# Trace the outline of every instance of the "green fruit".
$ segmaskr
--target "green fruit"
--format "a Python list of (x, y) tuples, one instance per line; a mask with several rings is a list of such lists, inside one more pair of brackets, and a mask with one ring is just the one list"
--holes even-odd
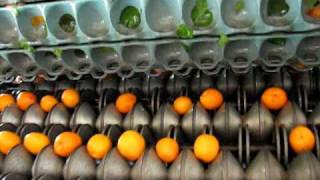
[(188, 27), (187, 25), (183, 24), (181, 25), (180, 25), (177, 29), (176, 33), (178, 37), (184, 39), (188, 39), (193, 38), (193, 30)]
[(267, 12), (269, 17), (270, 16), (282, 16), (286, 15), (289, 11), (289, 6), (286, 2), (285, 0), (269, 0), (268, 5)]
[(207, 10), (203, 12), (199, 11), (197, 7), (193, 8), (191, 15), (192, 20), (194, 25), (198, 27), (207, 27), (211, 24), (213, 20), (213, 16), (210, 10)]
[(65, 14), (63, 15), (62, 15), (59, 21), (59, 25), (63, 31), (64, 31), (68, 33), (70, 33), (74, 32), (76, 24), (76, 22), (74, 18), (71, 14)]
[(121, 24), (130, 29), (132, 29), (136, 28), (140, 25), (141, 19), (139, 10), (136, 7), (132, 6), (128, 6), (122, 10), (120, 17), (120, 24)]

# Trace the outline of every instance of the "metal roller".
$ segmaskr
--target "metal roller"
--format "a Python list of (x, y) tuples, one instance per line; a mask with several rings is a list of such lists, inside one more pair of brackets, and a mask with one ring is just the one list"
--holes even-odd
[(305, 153), (297, 156), (297, 157), (292, 160), (288, 167), (288, 171), (289, 179), (292, 180), (299, 180), (304, 179), (315, 180), (320, 179), (320, 163), (318, 159), (310, 152), (309, 153)]
[(240, 115), (236, 110), (231, 104), (231, 103), (226, 102), (221, 106), (215, 114), (212, 122), (215, 134), (225, 140), (234, 140), (237, 136), (240, 125), (241, 127), (241, 122)]
[(32, 155), (27, 152), (23, 146), (24, 145), (19, 145), (15, 147), (14, 147), (4, 159), (3, 163), (2, 174), (15, 173), (21, 174), (25, 176), (30, 177), (31, 175), (31, 170), (33, 163), (33, 159)]
[(160, 179), (166, 179), (167, 177), (167, 171), (165, 166), (157, 156), (153, 148), (151, 147), (145, 151), (143, 156), (138, 159), (138, 160), (132, 168), (131, 171), (131, 179), (135, 180), (139, 180)]
[(96, 176), (96, 165), (95, 160), (92, 159), (88, 154), (86, 150), (85, 146), (81, 146), (74, 152), (69, 156), (64, 166), (63, 171), (63, 177), (64, 179), (71, 180), (81, 178), (85, 178), (94, 179)]
[(82, 125), (88, 125), (92, 127), (96, 126), (95, 125), (94, 122), (95, 124), (96, 115), (93, 109), (89, 103), (84, 102), (77, 106), (77, 107), (74, 111), (71, 117), (69, 124), (70, 128), (73, 129), (77, 127), (75, 126)]
[(142, 105), (138, 103), (134, 108), (133, 110), (128, 113), (125, 117), (123, 121), (123, 128), (126, 129), (135, 129), (139, 126), (148, 125), (150, 124), (150, 118), (151, 118), (149, 114), (146, 110)]
[(111, 125), (117, 125), (121, 126), (122, 124), (122, 116), (117, 110), (114, 104), (112, 103), (104, 107), (100, 113), (96, 121), (95, 122), (95, 126), (98, 131), (101, 132), (104, 130), (106, 126)]
[(64, 160), (60, 157), (55, 154), (53, 150), (53, 146), (49, 145), (40, 152), (36, 157), (33, 164), (32, 169), (32, 177), (36, 179), (41, 177), (45, 175), (49, 175), (56, 178), (61, 178), (64, 164)]
[(2, 113), (0, 119), (0, 124), (6, 124), (8, 123), (14, 125), (16, 127), (18, 127), (20, 125), (23, 112), (15, 105), (11, 105), (13, 106), (6, 107)]
[(127, 161), (121, 156), (116, 148), (113, 148), (102, 160), (97, 168), (97, 179), (100, 180), (110, 180), (125, 179), (123, 180), (129, 179), (130, 175), (130, 169)]
[(274, 126), (274, 121), (272, 115), (266, 107), (262, 104), (258, 102), (256, 102), (247, 113), (244, 117), (243, 124), (248, 127), (251, 136), (253, 140), (258, 141), (264, 141), (270, 138), (271, 137)]
[(315, 108), (311, 114), (309, 118), (309, 122), (312, 124), (316, 125), (320, 125), (320, 104), (318, 104)]
[(181, 121), (181, 125), (182, 129), (186, 135), (189, 140), (192, 141), (199, 135), (204, 132), (207, 128), (210, 128), (211, 124), (210, 118), (206, 110), (202, 107), (200, 103), (195, 104), (192, 109), (190, 109), (188, 113), (184, 115), (184, 116)]
[(217, 179), (224, 180), (232, 179), (235, 180), (242, 180), (246, 177), (245, 176), (244, 172), (240, 164), (230, 151), (226, 150), (222, 150), (216, 160), (208, 166), (208, 168), (206, 171), (206, 179), (211, 180)]
[(285, 127), (288, 131), (292, 129), (295, 126), (301, 124), (306, 124), (307, 122), (306, 117), (303, 112), (297, 104), (293, 102), (289, 101), (288, 102), (279, 113), (276, 118), (275, 120), (275, 124), (277, 127), (281, 126)]
[(189, 86), (188, 88), (188, 83), (186, 79), (180, 76), (177, 76), (173, 74), (173, 75), (170, 76), (166, 84), (166, 90), (168, 94), (172, 97), (175, 97), (180, 95), (184, 95), (188, 92)]
[(47, 126), (55, 124), (60, 124), (66, 127), (70, 126), (69, 125), (69, 121), (70, 115), (67, 109), (62, 103), (58, 103), (58, 104), (54, 106), (52, 110), (47, 114), (45, 121), (45, 126)]
[(258, 153), (258, 154), (250, 164), (246, 170), (246, 179), (250, 180), (254, 180), (258, 179), (262, 180), (281, 179), (287, 179), (287, 175), (283, 167), (282, 166), (272, 154), (267, 150), (263, 150)]
[(151, 126), (153, 130), (158, 138), (166, 136), (171, 126), (175, 126), (179, 125), (179, 117), (172, 107), (171, 104), (167, 103), (160, 105), (160, 108), (155, 115), (152, 121), (152, 122)]
[(184, 150), (180, 152), (180, 154), (170, 167), (168, 174), (168, 178), (172, 180), (185, 179), (203, 179), (204, 177), (205, 172), (203, 167), (201, 163), (196, 159), (194, 155), (190, 149), (184, 149)]

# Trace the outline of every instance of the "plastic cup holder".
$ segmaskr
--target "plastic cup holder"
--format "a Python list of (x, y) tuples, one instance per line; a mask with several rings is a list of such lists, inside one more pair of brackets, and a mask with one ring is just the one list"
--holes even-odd
[(107, 63), (106, 68), (108, 71), (116, 71), (120, 68), (120, 64), (117, 62), (109, 62), (111, 63)]
[(317, 63), (318, 59), (317, 55), (316, 55), (312, 53), (307, 53), (303, 55), (303, 61), (307, 63)]
[(150, 64), (148, 61), (142, 61), (144, 60), (137, 62), (135, 66), (136, 66), (136, 68), (140, 70), (144, 70), (148, 68)]
[(4, 67), (1, 72), (3, 76), (4, 75), (9, 75), (13, 73), (14, 71), (12, 67)]
[(214, 62), (214, 60), (213, 59), (208, 57), (209, 58), (204, 58), (200, 59), (200, 65), (203, 66), (211, 66)]
[(26, 73), (31, 74), (35, 74), (38, 69), (37, 66), (33, 65), (32, 65), (28, 67), (27, 66)]
[(180, 67), (181, 65), (181, 61), (177, 59), (172, 59), (168, 61), (168, 67), (172, 69), (175, 69)]
[(78, 66), (78, 70), (81, 72), (85, 72), (89, 71), (89, 70), (91, 66), (89, 63), (83, 63)]
[(272, 64), (282, 64), (283, 60), (283, 58), (277, 55), (270, 55), (267, 57), (267, 61), (271, 63)]
[(119, 72), (118, 71), (119, 76), (124, 77), (131, 77), (134, 73), (133, 69), (130, 67), (122, 67)]
[(62, 72), (64, 68), (63, 69), (63, 65), (59, 63), (56, 63), (51, 66), (51, 71), (54, 73), (58, 73)]
[(77, 49), (75, 49), (74, 52), (75, 57), (80, 58), (86, 58), (86, 54), (83, 50)]

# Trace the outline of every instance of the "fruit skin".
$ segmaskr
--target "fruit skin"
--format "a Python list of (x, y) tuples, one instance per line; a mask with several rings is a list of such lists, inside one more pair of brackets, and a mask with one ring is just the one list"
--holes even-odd
[(77, 134), (73, 132), (63, 132), (57, 136), (54, 142), (54, 152), (58, 155), (62, 157), (67, 157), (79, 147), (82, 145), (82, 141), (81, 137)]
[(266, 89), (262, 95), (261, 100), (262, 102), (268, 109), (273, 110), (279, 110), (286, 105), (286, 104), (288, 100), (286, 92), (282, 89), (277, 87), (273, 87)]
[(145, 143), (144, 137), (137, 132), (133, 130), (129, 130), (127, 131), (126, 131), (119, 137), (117, 145), (117, 148), (119, 152), (122, 156), (128, 160), (133, 161), (137, 160), (144, 153), (145, 147), (146, 146)]
[(116, 103), (116, 109), (121, 113), (125, 114), (131, 111), (134, 107), (136, 103), (137, 99), (135, 95), (131, 93), (124, 93), (122, 94), (117, 98)]
[(5, 155), (7, 155), (11, 149), (20, 144), (21, 144), (21, 140), (20, 138), (16, 133), (8, 131), (1, 131), (0, 134), (0, 152), (4, 154)]
[(173, 107), (176, 112), (181, 115), (183, 115), (187, 113), (192, 107), (192, 102), (190, 98), (185, 96), (181, 96), (181, 97), (176, 98), (173, 104)]
[(156, 152), (159, 158), (163, 161), (167, 163), (171, 163), (172, 162), (176, 159), (179, 154), (179, 146), (177, 142), (174, 139), (166, 137), (159, 140), (156, 145)]
[(320, 18), (320, 5), (317, 6), (312, 8), (307, 11), (307, 15), (313, 18)]
[(10, 94), (0, 94), (0, 112), (3, 112), (5, 108), (14, 104), (15, 104), (15, 100), (13, 96)]
[(312, 151), (315, 145), (315, 137), (311, 130), (305, 126), (303, 125), (299, 125), (294, 128), (291, 131), (289, 135), (289, 142), (290, 146), (295, 153), (300, 154), (310, 151)]
[(71, 89), (67, 89), (63, 91), (61, 98), (62, 103), (67, 107), (70, 108), (74, 108), (79, 104), (80, 100), (80, 95), (78, 91), (74, 89), (70, 88)]
[(213, 88), (209, 88), (203, 92), (200, 97), (200, 102), (203, 107), (208, 110), (214, 110), (218, 108), (223, 104), (224, 100), (223, 95), (217, 89)]
[(50, 144), (50, 140), (49, 139), (45, 134), (36, 132), (34, 132), (27, 134), (24, 138), (24, 147), (31, 153), (35, 155), (36, 155), (44, 148)]
[(201, 134), (203, 135), (198, 136), (194, 144), (194, 153), (197, 159), (198, 159), (205, 163), (209, 163), (216, 159), (217, 155), (218, 156), (220, 148), (219, 142), (215, 136), (206, 134)]
[(112, 147), (112, 143), (109, 137), (103, 134), (97, 134), (93, 136), (89, 139), (89, 140), (86, 146), (86, 148), (88, 152), (91, 157), (98, 160), (101, 159), (110, 151)]
[(37, 102), (37, 98), (33, 93), (29, 92), (21, 92), (17, 97), (16, 101), (18, 106), (21, 110), (26, 111), (29, 107)]
[(42, 97), (40, 101), (40, 105), (43, 111), (48, 112), (50, 112), (57, 103), (58, 105), (58, 101), (54, 96), (50, 95), (45, 95), (47, 96)]

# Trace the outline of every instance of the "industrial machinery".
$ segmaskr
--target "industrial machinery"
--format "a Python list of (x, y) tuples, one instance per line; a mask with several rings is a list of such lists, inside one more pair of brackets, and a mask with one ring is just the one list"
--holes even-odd
[[(22, 143), (14, 147), (6, 154), (0, 153), (0, 180), (25, 179), (43, 180), (58, 179), (242, 179), (320, 179), (320, 30), (320, 2), (316, 0), (73, 0), (0, 0), (0, 92), (17, 96), (21, 92), (32, 92), (39, 99), (49, 94), (59, 99), (64, 90), (72, 88), (80, 92), (80, 101), (74, 109), (59, 103), (47, 113), (41, 109), (39, 102), (33, 104), (24, 111), (15, 105), (6, 107), (0, 114), (0, 131), (14, 132), (22, 139), (31, 132), (43, 132), (52, 142), (35, 155), (27, 151)], [(117, 141), (125, 130), (134, 130), (144, 137), (146, 147), (142, 156), (134, 161), (126, 160), (117, 149)], [(214, 135), (220, 142), (220, 155), (212, 162), (206, 163), (197, 159), (193, 151), (194, 142), (200, 134)], [(296, 153), (290, 145), (290, 131), (298, 125), (305, 125), (315, 137), (314, 149), (304, 153)], [(67, 157), (60, 157), (54, 151), (53, 143), (58, 135), (66, 131), (76, 132), (81, 138), (83, 144)], [(112, 149), (100, 161), (90, 157), (85, 146), (89, 139), (96, 133), (103, 133), (111, 139)], [(163, 137), (169, 137), (177, 141), (180, 148), (178, 157), (171, 163), (160, 161), (155, 149), (156, 142)], [(279, 87), (287, 93), (288, 101), (280, 110), (269, 110), (261, 101), (262, 94), (268, 87)], [(209, 88), (217, 88), (223, 95), (224, 103), (216, 110), (206, 110), (199, 101), (202, 92)], [(114, 103), (119, 95), (126, 92), (134, 93), (138, 102), (128, 114), (119, 113)], [(185, 115), (178, 115), (172, 107), (173, 102), (180, 96), (189, 97), (194, 105)]]

